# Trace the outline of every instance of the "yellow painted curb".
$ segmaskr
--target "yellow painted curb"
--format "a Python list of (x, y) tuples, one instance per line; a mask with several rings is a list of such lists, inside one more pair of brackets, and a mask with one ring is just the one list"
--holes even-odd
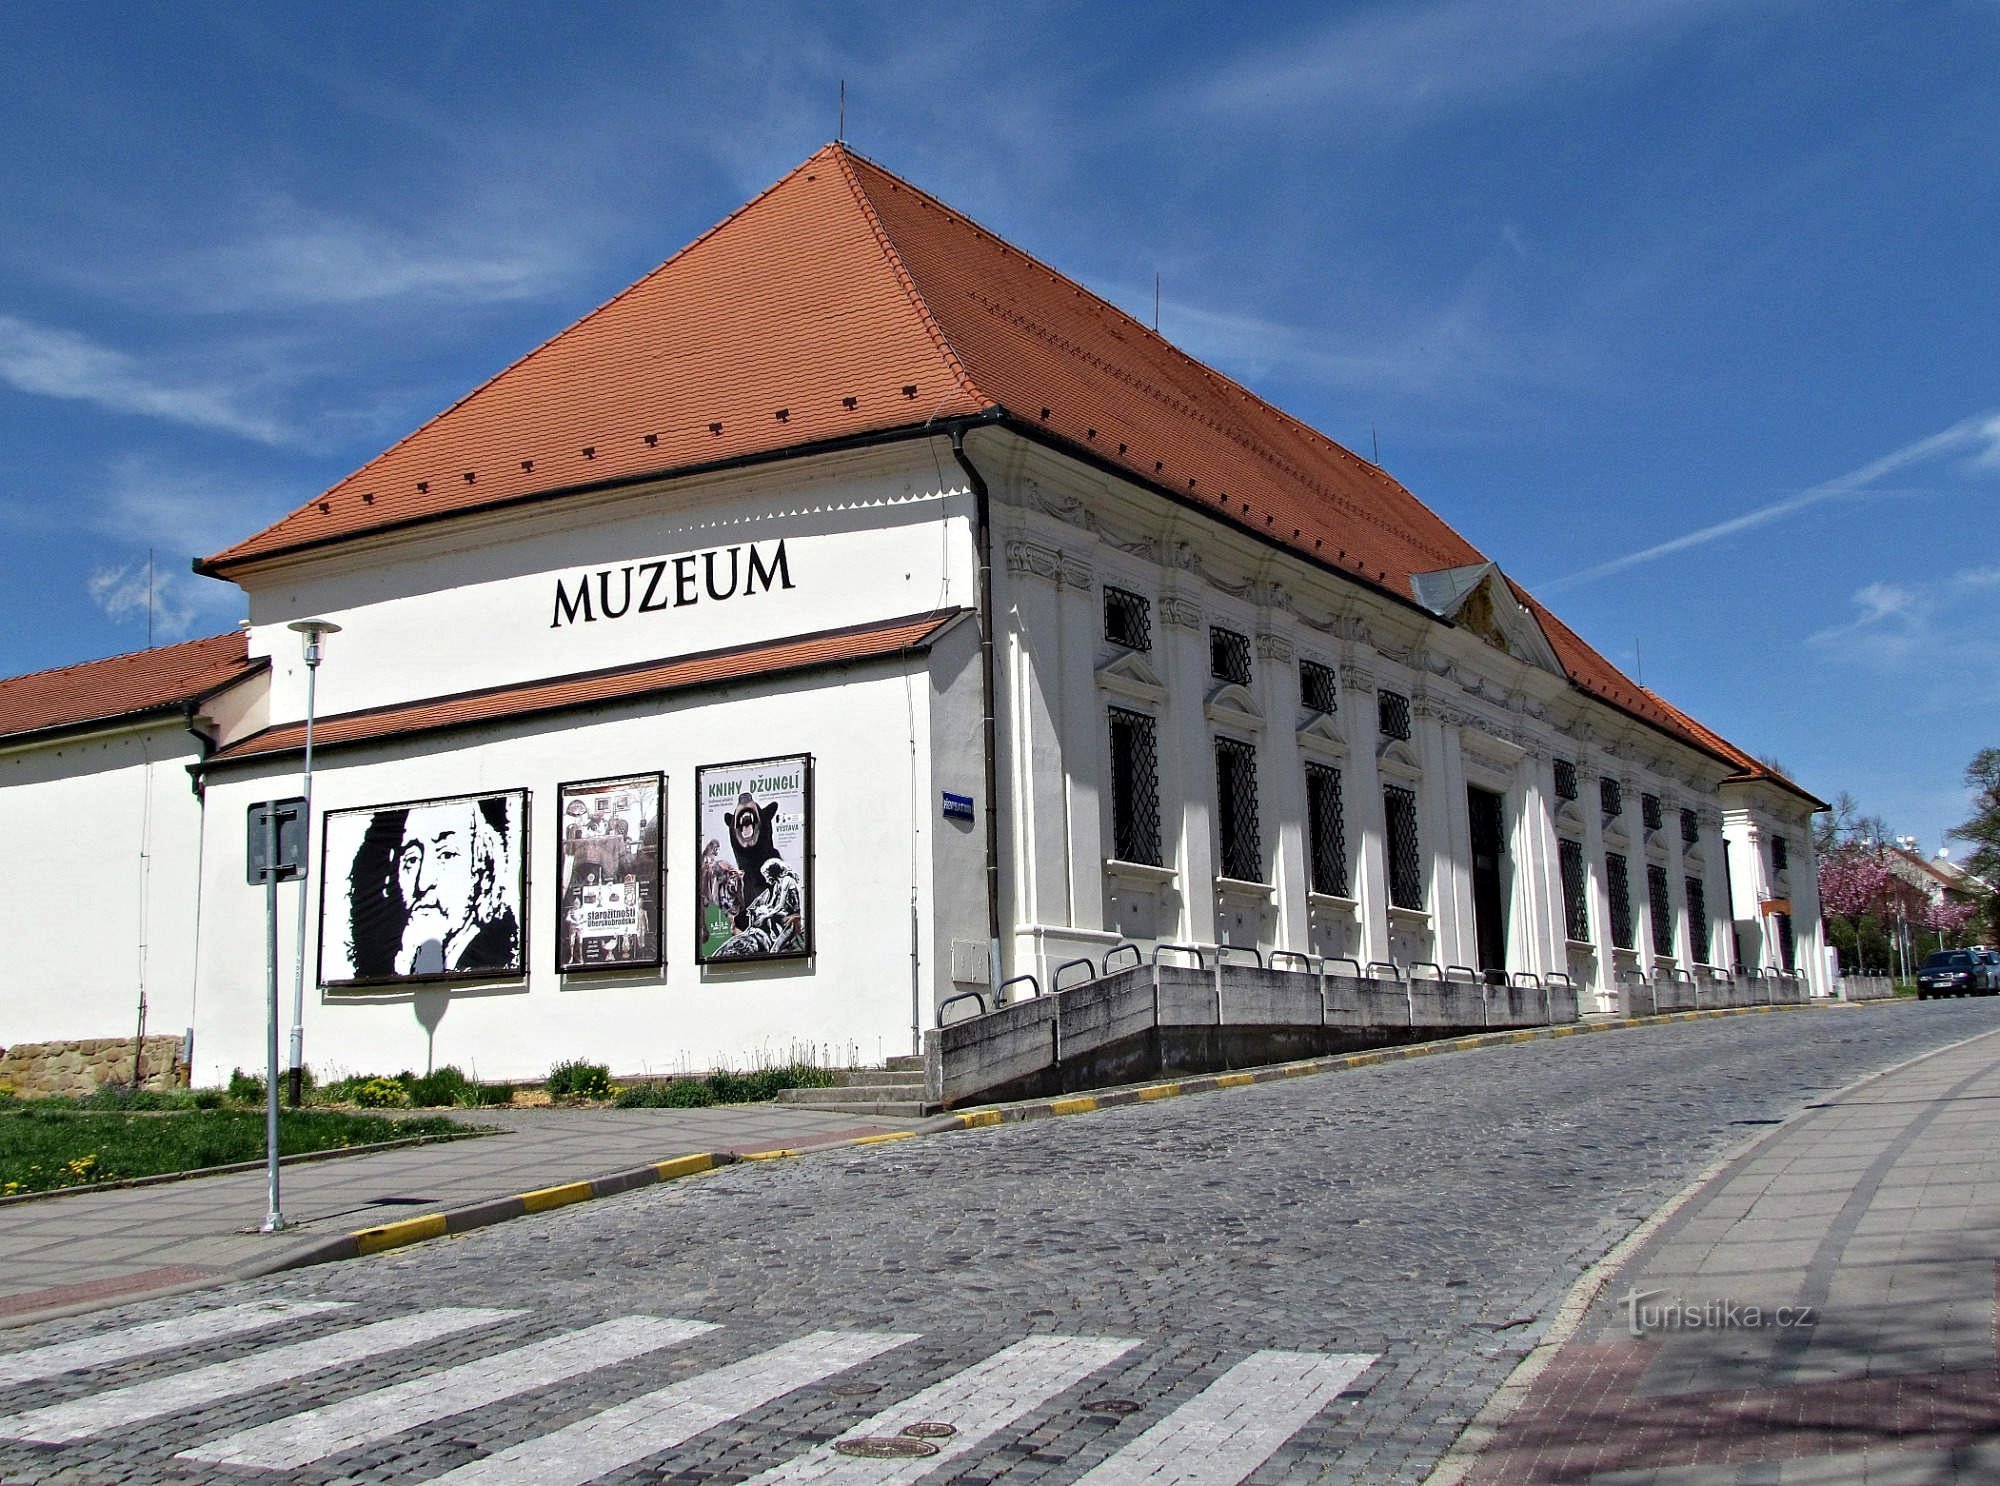
[(998, 1125), (1002, 1122), (1002, 1113), (997, 1108), (963, 1113), (956, 1116), (962, 1128), (975, 1128)]
[(913, 1138), (916, 1132), (909, 1130), (902, 1130), (854, 1138), (848, 1143), (856, 1145), (869, 1145), (893, 1142)]
[(794, 1149), (772, 1149), (763, 1151), (742, 1153), (742, 1159), (748, 1161), (773, 1161), (793, 1157), (800, 1153)]
[(1052, 1115), (1060, 1116), (1089, 1113), (1097, 1111), (1098, 1103), (1095, 1097), (1086, 1096), (1054, 1100), (1050, 1103), (1049, 1110)]
[(359, 1231), (354, 1235), (358, 1253), (369, 1254), (444, 1235), (447, 1231), (447, 1221), (444, 1213), (433, 1213)]
[(1246, 1073), (1228, 1073), (1219, 1075), (1215, 1079), (1215, 1087), (1220, 1088), (1231, 1088), (1249, 1086), (1256, 1081), (1253, 1075)]
[(555, 1186), (521, 1194), (519, 1199), (528, 1213), (543, 1212), (591, 1199), (595, 1194), (592, 1183), (586, 1181)]
[(1141, 1088), (1137, 1092), (1137, 1098), (1142, 1102), (1149, 1102), (1178, 1096), (1183, 1092), (1180, 1083), (1168, 1083)]
[(665, 1181), (712, 1170), (715, 1164), (713, 1156), (705, 1152), (681, 1157), (655, 1164), (654, 1168), (660, 1181)]

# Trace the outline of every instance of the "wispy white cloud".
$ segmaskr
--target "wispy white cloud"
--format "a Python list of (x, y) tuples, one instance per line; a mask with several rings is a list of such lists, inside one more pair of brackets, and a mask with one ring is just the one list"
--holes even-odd
[(177, 379), (120, 350), (103, 346), (76, 332), (0, 314), (0, 382), (29, 394), (87, 402), (114, 412), (143, 416), (234, 435), (271, 446), (291, 443), (294, 432), (279, 421), (246, 406), (238, 389), (192, 379)]
[(185, 566), (187, 559), (213, 552), (270, 523), (300, 502), (298, 492), (284, 493), (269, 489), (264, 482), (224, 466), (187, 467), (152, 455), (130, 454), (110, 460), (100, 481), (85, 486), (77, 493), (87, 504), (86, 511), (77, 513), (78, 525), (129, 548), (154, 548)]
[(1614, 4), (1579, 4), (1572, 0), (1431, 0), (1415, 4), (1378, 4), (1345, 16), (1304, 37), (1289, 36), (1283, 48), (1260, 51), (1221, 68), (1194, 96), (1206, 109), (1235, 116), (1295, 117), (1299, 112), (1336, 113), (1378, 128), (1401, 126), (1529, 96), (1567, 78), (1596, 74), (1627, 57), (1655, 51), (1739, 6), (1719, 0), (1621, 0)]
[(1814, 632), (1806, 641), (1813, 650), (1845, 667), (1860, 667), (1911, 690), (1919, 703), (1929, 705), (1946, 696), (1990, 698), (2000, 695), (2000, 618), (1994, 615), (1988, 591), (2000, 585), (2000, 566), (1971, 567), (1918, 582), (1872, 581), (1850, 596), (1854, 611), (1849, 619)]
[(236, 589), (198, 579), (186, 573), (155, 564), (151, 571), (143, 560), (93, 571), (86, 585), (90, 600), (115, 624), (146, 624), (153, 643), (168, 643), (188, 637), (199, 626), (205, 630), (217, 627), (242, 608), (241, 595)]
[(1537, 586), (1538, 592), (1551, 593), (1611, 575), (1657, 559), (1739, 534), (1831, 501), (1876, 498), (1896, 493), (1879, 486), (1884, 477), (1919, 465), (1956, 456), (1965, 469), (1995, 468), (1994, 449), (2000, 442), (2000, 412), (1985, 412), (1963, 420), (1944, 430), (1904, 446), (1843, 475), (1740, 514)]

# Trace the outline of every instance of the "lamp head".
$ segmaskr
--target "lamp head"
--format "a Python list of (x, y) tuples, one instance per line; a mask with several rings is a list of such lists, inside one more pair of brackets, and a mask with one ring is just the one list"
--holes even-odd
[(314, 618), (290, 622), (288, 628), (302, 635), (305, 661), (308, 667), (316, 667), (320, 660), (321, 637), (341, 631), (341, 626), (329, 620)]

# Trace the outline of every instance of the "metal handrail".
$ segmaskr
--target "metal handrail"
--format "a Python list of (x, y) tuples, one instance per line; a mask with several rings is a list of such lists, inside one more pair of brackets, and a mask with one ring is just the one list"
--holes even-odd
[(1446, 969), (1435, 962), (1418, 960), (1411, 962), (1409, 966), (1409, 979), (1413, 984), (1416, 979), (1416, 971), (1421, 968), (1427, 966), (1435, 972), (1436, 983), (1443, 984), (1446, 980)]
[(1406, 979), (1401, 966), (1392, 961), (1373, 960), (1368, 962), (1363, 972), (1363, 978), (1376, 979), (1384, 978), (1376, 974), (1377, 969), (1385, 969), (1389, 971), (1388, 979), (1400, 983)]
[(1218, 963), (1223, 962), (1231, 953), (1249, 953), (1253, 958), (1258, 968), (1263, 969), (1265, 963), (1263, 954), (1253, 946), (1241, 946), (1218, 943), (1213, 946)]
[(1162, 942), (1155, 944), (1152, 955), (1152, 962), (1157, 966), (1163, 953), (1176, 952), (1194, 956), (1196, 968), (1203, 968), (1206, 964), (1201, 947), (1194, 945)]
[(1544, 989), (1542, 979), (1537, 975), (1531, 972), (1513, 972), (1508, 983), (1514, 988), (1523, 988)]
[(1461, 978), (1467, 983), (1486, 984), (1484, 977), (1479, 971), (1464, 965), (1449, 964), (1444, 967), (1443, 979)]
[(1545, 981), (1551, 984), (1558, 982), (1574, 991), (1575, 983), (1572, 977), (1567, 972), (1548, 972), (1544, 977)]
[(939, 1026), (948, 1025), (945, 1021), (945, 1013), (950, 1006), (958, 1001), (971, 1000), (978, 1002), (980, 1008), (979, 1015), (987, 1015), (991, 1009), (986, 1005), (986, 992), (974, 990), (958, 993), (948, 997), (939, 1005), (938, 1012)]
[(1271, 951), (1268, 957), (1269, 967), (1274, 970), (1278, 969), (1280, 959), (1299, 961), (1305, 968), (1304, 973), (1311, 974), (1317, 973), (1314, 966), (1315, 956), (1310, 953), (1279, 949)]
[(1079, 985), (1099, 978), (1095, 963), (1087, 957), (1078, 957), (1065, 962), (1057, 966), (1051, 977), (1052, 990), (1059, 993), (1064, 989), (1061, 978), (1064, 972), (1078, 966), (1084, 967), (1089, 973)]
[(1128, 951), (1133, 955), (1134, 969), (1144, 964), (1142, 953), (1137, 945), (1130, 942), (1122, 942), (1106, 952), (1103, 959), (1103, 974), (1107, 976), (1112, 973), (1111, 961), (1113, 956), (1122, 951)]
[(1024, 982), (1034, 986), (1033, 998), (1039, 998), (1042, 992), (1040, 983), (1036, 976), (1031, 973), (1023, 973), (1002, 981), (996, 989), (996, 995), (1003, 994), (1008, 987), (1015, 984)]
[(1321, 956), (1322, 967), (1338, 963), (1344, 963), (1354, 967), (1353, 979), (1358, 980), (1366, 978), (1361, 962), (1351, 956)]

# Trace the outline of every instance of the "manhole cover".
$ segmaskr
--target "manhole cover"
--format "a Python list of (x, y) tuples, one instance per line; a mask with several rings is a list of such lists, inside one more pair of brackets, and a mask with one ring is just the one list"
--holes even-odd
[(1085, 1400), (1081, 1407), (1082, 1411), (1118, 1415), (1128, 1415), (1139, 1411), (1141, 1406), (1138, 1402), (1130, 1399), (1104, 1397)]
[(948, 1438), (956, 1434), (956, 1427), (946, 1422), (926, 1420), (913, 1423), (902, 1429), (899, 1433), (903, 1436), (918, 1439), (939, 1439)]
[(930, 1456), (938, 1453), (938, 1447), (926, 1440), (905, 1435), (880, 1437), (862, 1437), (837, 1441), (833, 1447), (836, 1452), (848, 1456), (875, 1459), (910, 1459)]
[(857, 1397), (870, 1395), (880, 1391), (883, 1385), (867, 1382), (857, 1382), (832, 1386), (828, 1391), (836, 1396)]

